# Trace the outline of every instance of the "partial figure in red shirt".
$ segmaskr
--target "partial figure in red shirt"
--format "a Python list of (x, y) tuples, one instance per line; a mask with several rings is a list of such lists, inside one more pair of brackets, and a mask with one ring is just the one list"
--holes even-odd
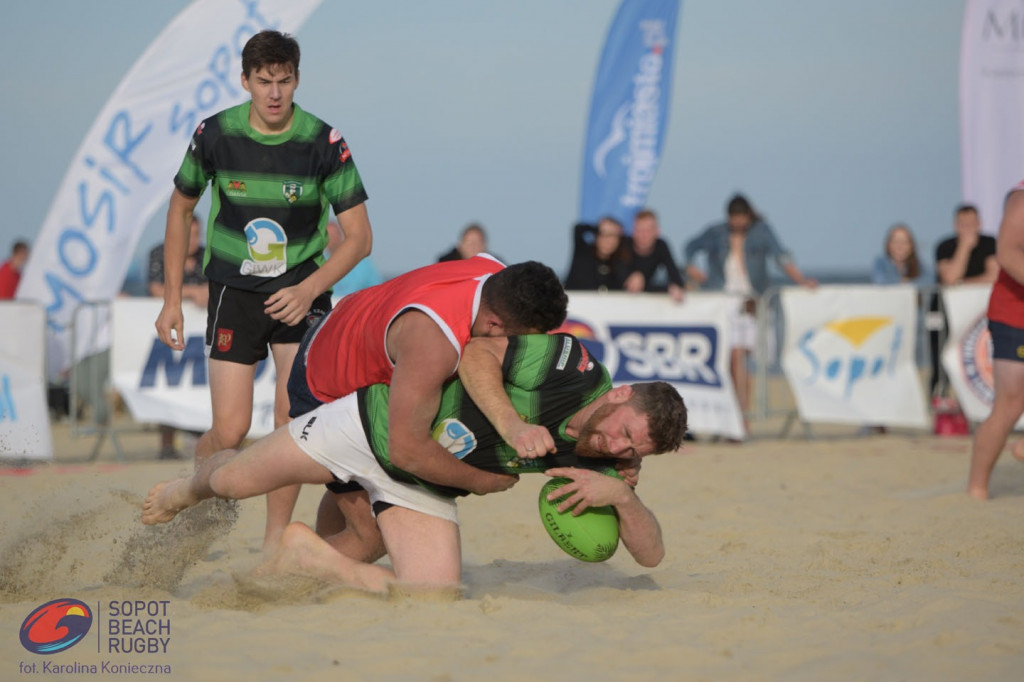
[(29, 246), (27, 242), (20, 240), (14, 243), (9, 259), (0, 266), (0, 300), (9, 300), (14, 299), (24, 266), (29, 256)]
[[(998, 277), (991, 292), (987, 316), (992, 342), (994, 395), (992, 408), (988, 417), (976, 430), (974, 435), (967, 493), (975, 499), (987, 500), (990, 476), (1012, 430), (1024, 411), (1024, 180), (1010, 191), (1005, 201), (1003, 217), (997, 238), (996, 257), (999, 267)], [(1017, 459), (1024, 461), (1024, 439), (1015, 443), (1012, 452)]]

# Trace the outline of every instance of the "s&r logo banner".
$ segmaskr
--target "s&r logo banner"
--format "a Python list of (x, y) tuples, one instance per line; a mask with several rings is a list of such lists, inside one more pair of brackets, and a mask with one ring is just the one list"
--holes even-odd
[(690, 427), (695, 433), (740, 438), (745, 436), (739, 409), (728, 373), (727, 319), (729, 311), (739, 305), (731, 296), (714, 294), (691, 294), (682, 305), (673, 303), (667, 295), (570, 292), (569, 317), (560, 330), (577, 335), (594, 359), (604, 364), (615, 385), (644, 382), (663, 381), (674, 385), (687, 403)]
[(914, 358), (917, 324), (917, 299), (914, 287), (822, 287), (816, 292), (785, 289), (781, 297), (786, 327), (782, 363), (802, 419), (821, 422), (916, 426), (925, 427), (926, 419), (924, 397)]

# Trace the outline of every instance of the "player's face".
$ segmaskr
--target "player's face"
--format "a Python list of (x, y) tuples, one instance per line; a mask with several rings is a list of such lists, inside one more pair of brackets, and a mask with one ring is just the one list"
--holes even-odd
[(620, 459), (633, 459), (654, 453), (654, 446), (649, 437), (647, 416), (641, 414), (632, 406), (626, 403), (609, 403), (599, 407), (581, 428), (576, 448), (577, 453), (584, 456)]
[(276, 133), (286, 131), (291, 122), (293, 97), (299, 81), (298, 74), (291, 65), (269, 65), (253, 71), (247, 76), (242, 74), (242, 85), (252, 96), (249, 120), (255, 130), (265, 133)]

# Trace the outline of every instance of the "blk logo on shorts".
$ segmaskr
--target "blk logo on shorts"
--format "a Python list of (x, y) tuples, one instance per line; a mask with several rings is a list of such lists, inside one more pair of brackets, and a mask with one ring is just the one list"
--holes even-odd
[(218, 328), (216, 334), (216, 345), (219, 352), (226, 352), (231, 349), (233, 338), (233, 330), (221, 328)]
[(307, 441), (310, 429), (317, 419), (317, 418), (314, 414), (307, 422), (303, 428), (300, 435), (300, 440)]

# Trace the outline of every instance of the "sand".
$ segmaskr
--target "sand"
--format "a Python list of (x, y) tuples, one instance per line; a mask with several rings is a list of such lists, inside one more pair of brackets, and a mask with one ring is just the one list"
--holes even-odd
[[(226, 680), (472, 680), (1019, 680), (1024, 664), (1024, 467), (1006, 454), (997, 467), (989, 503), (975, 502), (963, 494), (970, 440), (909, 433), (865, 437), (759, 438), (741, 445), (698, 442), (676, 454), (647, 459), (638, 491), (662, 523), (668, 557), (653, 570), (636, 566), (623, 548), (605, 564), (585, 564), (566, 556), (547, 537), (536, 514), (536, 495), (545, 478), (529, 475), (509, 492), (461, 502), (465, 592), (461, 599), (399, 595), (377, 597), (310, 581), (254, 579), (250, 572), (261, 556), (263, 500), (210, 504), (165, 527), (145, 528), (137, 522), (142, 497), (153, 483), (186, 471), (188, 463), (154, 461), (155, 432), (123, 439), (129, 453), (119, 462), (107, 446), (95, 463), (69, 464), (92, 446), (89, 439), (70, 440), (57, 426), (58, 462), (17, 475), (0, 476), (0, 680), (46, 678), (42, 664), (72, 666), (48, 679), (137, 679)], [(81, 644), (47, 657), (26, 652), (16, 633), (36, 606), (61, 597), (80, 599), (95, 610), (92, 629)], [(110, 625), (125, 600), (165, 606), (166, 652), (110, 653)], [(320, 491), (305, 487), (296, 518), (311, 520)], [(169, 666), (170, 674), (118, 672), (109, 665)]]

